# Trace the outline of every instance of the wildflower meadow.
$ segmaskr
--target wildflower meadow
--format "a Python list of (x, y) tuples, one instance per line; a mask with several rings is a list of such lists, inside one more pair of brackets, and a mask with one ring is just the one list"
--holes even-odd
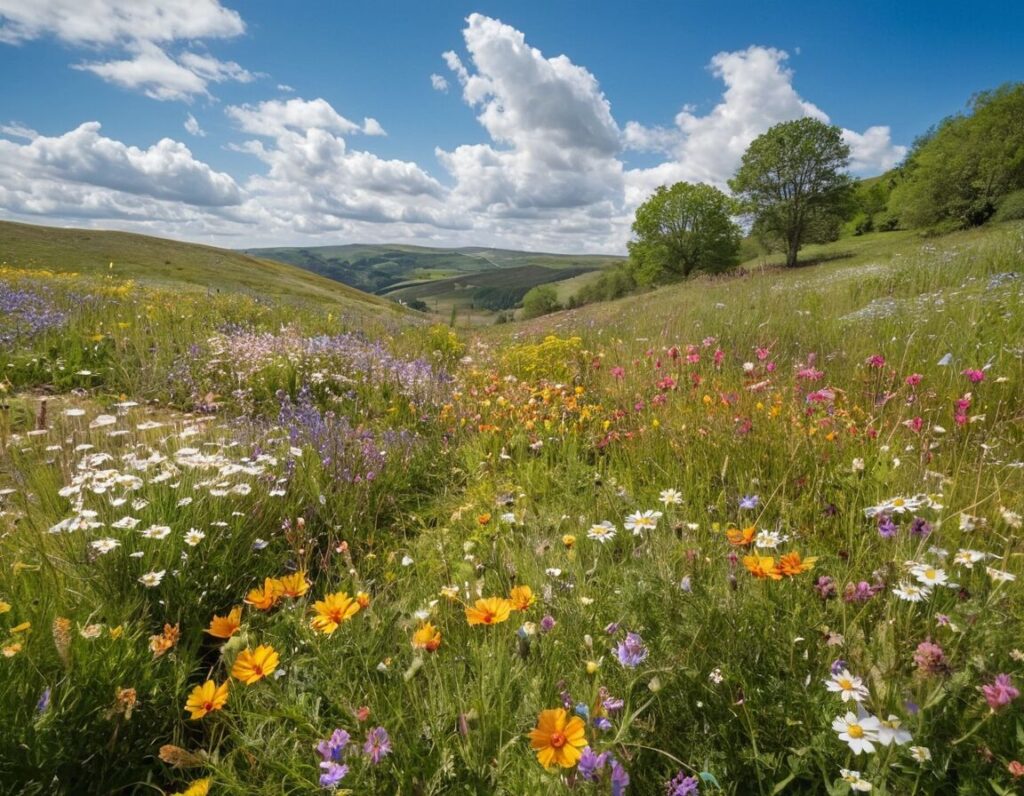
[(889, 259), (705, 278), (518, 324), (459, 331), (380, 307), (163, 288), (120, 278), (116, 262), (101, 275), (9, 267), (0, 269), (0, 792), (25, 794), (596, 794), (1012, 794), (1024, 787), (1024, 542), (1024, 228), (1011, 224), (913, 243)]

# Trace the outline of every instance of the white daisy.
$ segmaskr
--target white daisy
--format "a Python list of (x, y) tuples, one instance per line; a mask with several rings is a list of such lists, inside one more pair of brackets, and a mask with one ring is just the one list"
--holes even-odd
[(610, 521), (604, 520), (602, 522), (592, 525), (588, 531), (587, 535), (590, 539), (598, 541), (602, 544), (612, 539), (616, 535), (617, 529)]
[(1009, 572), (997, 569), (989, 566), (990, 567), (986, 567), (986, 572), (994, 582), (1011, 582), (1016, 580), (1016, 575)]
[(197, 546), (205, 537), (205, 533), (197, 529), (192, 528), (184, 535), (184, 542), (190, 546)]
[(640, 512), (636, 512), (627, 516), (624, 523), (625, 530), (631, 530), (634, 535), (640, 535), (643, 531), (656, 529), (658, 521), (662, 516), (660, 511), (647, 510)]
[(137, 580), (145, 586), (150, 588), (158, 586), (161, 582), (167, 570), (161, 570), (159, 571), (152, 571), (143, 575)]
[(863, 711), (860, 711), (860, 716), (848, 711), (844, 716), (835, 718), (832, 724), (832, 728), (838, 735), (839, 739), (845, 742), (855, 754), (875, 752), (874, 742), (878, 740), (879, 719)]
[(681, 505), (683, 501), (682, 493), (675, 489), (671, 488), (660, 491), (659, 500), (667, 507), (671, 505)]
[(933, 567), (927, 564), (920, 564), (915, 566), (911, 569), (911, 573), (919, 583), (929, 587), (939, 586), (946, 584), (948, 578), (943, 569)]
[(112, 528), (132, 530), (140, 523), (140, 520), (126, 515), (112, 524)]
[(982, 561), (989, 556), (985, 552), (969, 549), (959, 549), (954, 557), (954, 563), (969, 569), (973, 568), (974, 564)]
[(922, 764), (931, 760), (932, 756), (929, 748), (921, 746), (911, 746), (909, 749), (910, 754), (917, 762)]
[(881, 745), (885, 746), (889, 746), (893, 744), (902, 745), (910, 742), (912, 739), (911, 733), (902, 727), (901, 719), (897, 716), (890, 714), (887, 719), (879, 721), (878, 734), (878, 740)]
[(870, 792), (873, 785), (862, 778), (860, 771), (845, 769), (840, 769), (840, 774), (843, 781), (850, 784), (851, 791)]
[(754, 540), (755, 547), (766, 549), (776, 549), (782, 543), (787, 541), (788, 537), (776, 531), (760, 530)]
[(911, 602), (920, 602), (930, 596), (931, 590), (927, 585), (918, 585), (907, 582), (901, 582), (898, 586), (893, 589), (893, 593), (898, 597), (903, 600)]
[(104, 538), (90, 542), (90, 546), (100, 554), (103, 555), (113, 550), (121, 544), (118, 540), (111, 538)]
[(827, 690), (834, 693), (838, 693), (844, 702), (850, 701), (863, 702), (868, 696), (868, 691), (861, 678), (852, 675), (849, 671), (844, 669), (825, 682)]
[(172, 532), (170, 526), (153, 525), (141, 532), (143, 536), (150, 539), (163, 540)]

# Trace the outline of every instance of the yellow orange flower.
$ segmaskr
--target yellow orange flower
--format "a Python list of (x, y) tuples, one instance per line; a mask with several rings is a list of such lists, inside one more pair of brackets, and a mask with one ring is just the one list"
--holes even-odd
[(477, 522), (481, 525), (485, 525), (489, 523), (492, 517), (490, 513), (486, 512), (481, 514), (477, 516)]
[(805, 559), (801, 559), (800, 553), (795, 551), (781, 556), (778, 567), (779, 571), (784, 575), (791, 577), (813, 569), (817, 559), (816, 557), (809, 557)]
[(359, 591), (355, 596), (355, 601), (359, 604), (360, 608), (365, 609), (370, 605), (370, 596), (367, 592)]
[(31, 621), (27, 621), (17, 625), (11, 629), (10, 633), (19, 633), (27, 631), (31, 628)]
[(468, 624), (473, 625), (485, 624), (492, 625), (506, 621), (509, 617), (513, 606), (510, 600), (498, 597), (478, 599), (473, 607), (466, 607), (465, 612)]
[(434, 626), (431, 622), (427, 622), (414, 632), (412, 639), (412, 644), (413, 648), (426, 650), (428, 652), (433, 652), (437, 650), (441, 643), (441, 633)]
[(10, 611), (12, 606), (4, 600), (0, 600), (0, 614), (6, 613)]
[(19, 653), (23, 649), (23, 645), (19, 642), (15, 642), (4, 646), (0, 652), (5, 658), (10, 658)]
[(730, 544), (736, 546), (748, 546), (754, 542), (756, 535), (756, 526), (750, 526), (742, 529), (731, 528), (726, 531), (727, 538)]
[(208, 680), (203, 685), (195, 687), (186, 701), (185, 710), (191, 714), (189, 719), (198, 720), (211, 712), (223, 708), (228, 699), (229, 680), (218, 686), (213, 680)]
[(532, 748), (536, 751), (538, 760), (547, 770), (553, 767), (571, 768), (578, 762), (582, 754), (582, 749), (588, 745), (585, 736), (585, 724), (579, 716), (569, 718), (567, 712), (561, 708), (540, 711), (537, 725), (529, 734)]
[(272, 608), (278, 602), (281, 592), (281, 582), (273, 578), (266, 578), (263, 589), (253, 589), (247, 595), (244, 602), (259, 610), (266, 611)]
[(360, 604), (344, 592), (339, 592), (325, 596), (324, 600), (315, 602), (314, 609), (317, 615), (312, 619), (311, 623), (313, 628), (329, 635), (333, 633), (341, 624), (350, 619), (361, 610)]
[(155, 657), (160, 657), (176, 645), (180, 636), (179, 624), (173, 626), (165, 623), (163, 633), (151, 636), (149, 646)]
[(781, 580), (782, 574), (779, 570), (773, 557), (763, 556), (752, 555), (743, 557), (743, 563), (747, 570), (753, 575), (758, 578), (769, 578), (775, 580)]
[(565, 534), (562, 538), (562, 542), (565, 547), (570, 550), (575, 546), (576, 541), (576, 537), (571, 534)]
[(228, 615), (223, 617), (222, 616), (214, 615), (206, 632), (216, 638), (227, 639), (234, 635), (240, 629), (241, 621), (241, 615), (242, 609), (240, 605), (232, 608)]
[(514, 609), (518, 611), (525, 611), (534, 604), (536, 598), (532, 591), (531, 587), (527, 585), (514, 587), (510, 592), (509, 599)]
[(309, 586), (304, 569), (289, 575), (284, 576), (277, 581), (280, 585), (280, 595), (284, 597), (295, 598), (301, 597), (307, 593)]
[(279, 656), (272, 646), (266, 645), (260, 645), (254, 651), (244, 650), (238, 655), (232, 667), (231, 676), (241, 681), (247, 685), (252, 685), (264, 677), (273, 674), (279, 664)]

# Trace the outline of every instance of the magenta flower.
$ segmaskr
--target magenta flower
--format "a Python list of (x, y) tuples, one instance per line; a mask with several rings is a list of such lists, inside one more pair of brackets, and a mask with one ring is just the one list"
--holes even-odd
[(1013, 686), (1010, 676), (1006, 674), (998, 674), (991, 684), (982, 686), (982, 691), (989, 706), (993, 711), (998, 710), (1008, 705), (1020, 695), (1020, 690)]
[(927, 676), (949, 674), (950, 668), (942, 647), (929, 639), (920, 643), (916, 649), (913, 659), (921, 674)]
[(981, 370), (977, 369), (966, 369), (961, 373), (972, 383), (979, 383), (983, 381), (985, 377), (985, 373)]
[(866, 362), (869, 367), (876, 368), (880, 368), (884, 366), (886, 362), (885, 357), (879, 354), (875, 354), (868, 358)]
[(914, 373), (906, 377), (905, 382), (909, 387), (915, 387), (920, 384), (923, 378), (921, 374)]

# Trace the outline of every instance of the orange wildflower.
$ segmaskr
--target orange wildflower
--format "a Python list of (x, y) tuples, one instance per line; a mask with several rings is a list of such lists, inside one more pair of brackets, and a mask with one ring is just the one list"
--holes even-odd
[(280, 585), (280, 596), (292, 598), (297, 598), (306, 594), (310, 585), (306, 579), (306, 574), (304, 570), (301, 570), (292, 574), (284, 576), (277, 581)]
[(314, 610), (317, 614), (311, 621), (312, 627), (328, 635), (333, 634), (338, 627), (361, 610), (359, 602), (348, 596), (346, 592), (339, 592), (325, 596), (324, 600), (315, 602)]
[(437, 650), (441, 643), (441, 633), (434, 626), (431, 622), (427, 622), (416, 630), (412, 637), (412, 646), (416, 649), (423, 649), (429, 652), (433, 652)]
[(155, 657), (160, 657), (176, 645), (180, 635), (179, 625), (173, 625), (165, 624), (162, 634), (155, 635), (151, 636), (149, 646)]
[(473, 607), (466, 607), (465, 612), (468, 624), (473, 625), (492, 625), (506, 621), (509, 617), (513, 605), (508, 599), (497, 597), (478, 599)]
[(730, 544), (736, 546), (748, 546), (754, 542), (756, 535), (756, 526), (749, 526), (743, 529), (731, 528), (726, 531), (727, 538)]
[(577, 715), (569, 718), (567, 712), (561, 708), (540, 711), (537, 726), (530, 732), (531, 746), (536, 752), (538, 760), (542, 766), (547, 769), (557, 766), (564, 768), (570, 768), (578, 762), (582, 754), (582, 749), (587, 746), (584, 721)]
[(535, 603), (536, 598), (532, 591), (531, 587), (527, 585), (514, 587), (511, 591), (509, 597), (513, 609), (518, 611), (523, 612), (530, 608)]
[(273, 578), (265, 578), (264, 587), (261, 589), (253, 589), (247, 595), (244, 602), (262, 611), (266, 611), (275, 606), (281, 595), (281, 581)]
[(753, 575), (758, 578), (769, 578), (775, 580), (782, 580), (782, 574), (779, 570), (773, 557), (765, 556), (752, 555), (743, 557), (743, 563), (747, 570)]
[(231, 671), (231, 676), (241, 681), (247, 685), (252, 685), (264, 677), (272, 674), (276, 671), (279, 661), (279, 656), (272, 646), (266, 645), (260, 645), (254, 651), (244, 650), (237, 656)]
[(206, 632), (216, 638), (227, 639), (234, 635), (240, 628), (241, 622), (240, 623), (242, 609), (240, 605), (232, 608), (228, 615), (223, 617), (214, 615)]
[(229, 681), (225, 682), (218, 687), (213, 680), (208, 680), (203, 685), (195, 687), (186, 701), (185, 709), (191, 714), (190, 719), (195, 720), (199, 719), (211, 712), (223, 708), (228, 699)]
[(813, 569), (817, 558), (815, 557), (809, 557), (805, 559), (801, 559), (800, 553), (795, 551), (781, 556), (778, 567), (779, 571), (784, 575), (791, 577)]

